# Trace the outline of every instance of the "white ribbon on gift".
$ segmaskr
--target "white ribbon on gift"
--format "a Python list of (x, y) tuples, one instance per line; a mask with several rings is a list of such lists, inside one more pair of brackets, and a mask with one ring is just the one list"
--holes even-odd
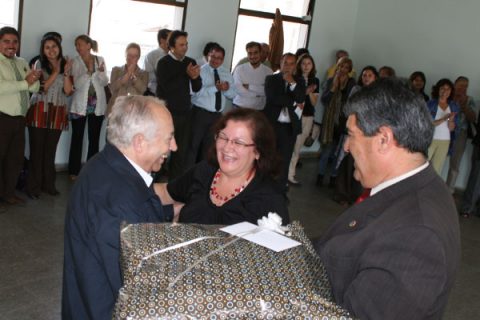
[(266, 216), (263, 217), (257, 221), (257, 223), (260, 228), (276, 232), (283, 235), (289, 235), (289, 228), (284, 226), (282, 226), (282, 219), (278, 214), (273, 212), (269, 212), (268, 217)]

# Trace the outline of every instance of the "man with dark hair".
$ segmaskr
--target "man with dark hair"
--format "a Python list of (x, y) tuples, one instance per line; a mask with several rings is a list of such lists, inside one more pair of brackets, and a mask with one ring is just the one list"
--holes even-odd
[(193, 94), (192, 99), (193, 108), (192, 113), (192, 119), (191, 138), (187, 156), (187, 165), (192, 166), (197, 162), (206, 158), (207, 151), (214, 140), (210, 128), (221, 116), (225, 108), (226, 99), (232, 99), (236, 96), (233, 84), (233, 78), (230, 72), (222, 66), (224, 60), (225, 52), (224, 48), (217, 44), (211, 48), (208, 57), (208, 63), (201, 67), (200, 75), (202, 79), (202, 86), (201, 90)]
[(282, 187), (287, 187), (287, 183), (289, 166), (297, 135), (301, 133), (301, 117), (303, 110), (303, 104), (305, 100), (305, 82), (294, 74), (296, 67), (296, 56), (291, 53), (287, 53), (282, 56), (280, 63), (280, 72), (266, 77), (265, 82), (266, 106), (264, 112), (271, 122), (275, 130), (277, 149), (282, 159), (281, 167), (281, 171), (278, 179)]
[(24, 162), (25, 130), (25, 118), (29, 105), (29, 92), (35, 92), (39, 90), (40, 84), (38, 80), (41, 74), (41, 71), (30, 70), (29, 66), (25, 60), (16, 56), (19, 43), (19, 35), (16, 29), (9, 27), (4, 27), (0, 29), (0, 198), (11, 205), (25, 202), (15, 194), (15, 188), (19, 174)]
[(192, 106), (190, 92), (198, 92), (202, 86), (202, 79), (200, 76), (200, 68), (192, 58), (185, 56), (188, 49), (187, 32), (176, 30), (171, 32), (168, 38), (168, 42), (169, 50), (168, 54), (159, 60), (156, 70), (157, 82), (157, 88), (156, 93), (159, 98), (166, 100), (168, 108), (172, 114), (175, 128), (175, 138), (179, 149), (171, 156), (169, 164), (169, 179), (174, 178), (181, 175), (187, 168), (186, 159), (186, 155), (190, 137), (191, 115), (191, 110)]
[(168, 46), (167, 39), (171, 31), (171, 30), (163, 28), (159, 30), (157, 34), (157, 39), (159, 47), (148, 53), (145, 58), (144, 63), (144, 70), (148, 72), (149, 74), (148, 90), (148, 94), (154, 96), (156, 91), (157, 83), (155, 71), (158, 61), (164, 56), (168, 53)]
[(394, 68), (389, 66), (383, 66), (378, 69), (379, 74), (379, 78), (392, 78), (396, 77), (396, 73)]
[(197, 64), (201, 67), (206, 64), (208, 63), (208, 56), (212, 48), (216, 47), (220, 47), (220, 45), (216, 42), (207, 42), (204, 47), (202, 52), (202, 56), (196, 59)]
[(427, 161), (427, 152), (433, 136), (433, 122), (424, 101), (398, 80), (392, 79), (382, 79), (353, 95), (346, 106), (348, 136), (344, 145), (345, 151), (351, 153), (355, 162), (354, 176), (370, 194), (364, 193), (351, 208), (347, 209), (314, 245), (324, 263), (331, 283), (335, 301), (350, 311), (356, 319), (441, 319), (445, 309), (459, 263), (460, 253), (460, 243), (458, 217), (454, 203), (446, 185)]
[[(271, 69), (272, 69), (271, 63), (268, 59), (269, 54), (270, 52), (270, 48), (269, 44), (265, 43), (260, 43), (251, 41), (253, 42), (251, 42), (247, 43), (247, 49), (253, 44), (257, 45), (256, 44), (258, 43), (260, 46), (260, 59), (261, 63)], [(248, 56), (245, 57), (241, 59), (240, 59), (234, 69), (240, 65), (250, 62)]]
[(265, 106), (265, 78), (273, 73), (271, 69), (261, 63), (261, 44), (257, 42), (248, 42), (246, 47), (248, 62), (237, 66), (234, 71), (233, 74), (234, 81), (237, 94), (233, 101), (234, 106), (259, 110), (263, 110)]

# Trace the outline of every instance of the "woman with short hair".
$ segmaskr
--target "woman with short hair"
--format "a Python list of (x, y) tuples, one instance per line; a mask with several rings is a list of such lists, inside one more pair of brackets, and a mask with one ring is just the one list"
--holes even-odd
[(431, 114), (435, 128), (432, 142), (428, 150), (428, 157), (436, 172), (441, 175), (446, 158), (453, 146), (455, 136), (453, 133), (456, 128), (458, 128), (459, 118), (457, 115), (459, 108), (457, 104), (453, 99), (454, 95), (454, 85), (450, 80), (445, 78), (438, 81), (432, 89), (432, 99), (426, 104)]
[(146, 91), (149, 79), (149, 74), (138, 66), (138, 61), (141, 55), (141, 48), (136, 42), (128, 44), (125, 52), (126, 60), (126, 64), (122, 66), (113, 67), (111, 74), (110, 87), (112, 95), (108, 104), (105, 115), (107, 118), (115, 101), (118, 96), (141, 95)]

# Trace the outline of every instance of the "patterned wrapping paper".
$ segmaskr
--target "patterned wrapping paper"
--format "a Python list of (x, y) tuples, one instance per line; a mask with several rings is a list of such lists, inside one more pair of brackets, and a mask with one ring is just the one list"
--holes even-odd
[[(231, 236), (219, 230), (219, 226), (187, 224), (136, 224), (123, 226), (121, 234), (121, 261), (124, 280), (124, 286), (120, 291), (113, 315), (113, 319), (323, 319), (351, 319), (348, 313), (339, 306), (332, 302), (331, 290), (325, 269), (299, 223), (295, 222), (289, 226), (292, 238), (304, 244), (278, 253), (240, 238)], [(156, 254), (157, 251), (198, 238), (203, 238), (191, 244)]]

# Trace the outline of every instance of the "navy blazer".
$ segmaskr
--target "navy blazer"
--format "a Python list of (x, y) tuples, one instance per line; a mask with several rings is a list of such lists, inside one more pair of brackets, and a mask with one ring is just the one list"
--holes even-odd
[(103, 151), (99, 153), (86, 164), (71, 191), (65, 219), (63, 288), (62, 299), (62, 319), (111, 319), (114, 306), (122, 281), (119, 258), (120, 252), (120, 224), (124, 221), (128, 223), (155, 222), (164, 222), (167, 214), (171, 215), (171, 208), (164, 210), (158, 197), (151, 188), (147, 187), (143, 179), (118, 149), (112, 145), (107, 144)]
[(440, 319), (447, 303), (448, 294), (453, 285), (460, 258), (460, 242), (458, 216), (452, 197), (445, 184), (429, 164), (426, 169), (383, 190), (346, 210), (327, 231), (325, 235), (314, 245), (325, 264), (336, 302), (346, 308), (356, 317), (363, 319)]
[(287, 107), (293, 130), (293, 134), (297, 135), (301, 133), (301, 121), (295, 113), (294, 111), (296, 107), (293, 103), (303, 103), (305, 100), (305, 91), (306, 93), (305, 83), (303, 79), (295, 77), (296, 85), (293, 91), (286, 89), (286, 83), (281, 72), (266, 77), (265, 82), (266, 105), (264, 111), (265, 114), (270, 121), (274, 124), (277, 120), (283, 108)]

